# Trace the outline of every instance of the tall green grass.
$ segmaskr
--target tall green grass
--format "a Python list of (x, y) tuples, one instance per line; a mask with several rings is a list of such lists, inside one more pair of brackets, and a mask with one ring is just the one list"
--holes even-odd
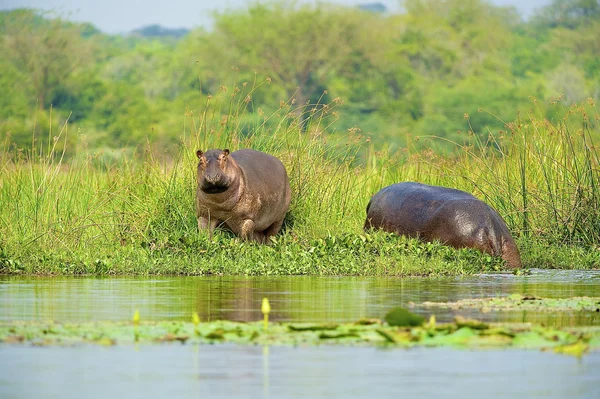
[[(21, 151), (5, 143), (0, 153), (0, 272), (14, 273), (111, 274), (276, 274), (331, 274), (388, 275), (459, 274), (500, 268), (501, 262), (472, 250), (457, 251), (434, 244), (423, 244), (382, 233), (365, 234), (362, 230), (366, 206), (372, 194), (388, 184), (410, 180), (459, 188), (473, 193), (498, 209), (519, 241), (527, 265), (555, 267), (599, 267), (597, 246), (599, 229), (598, 154), (592, 141), (598, 137), (597, 112), (592, 104), (567, 109), (563, 119), (555, 124), (529, 114), (527, 121), (510, 122), (504, 135), (491, 135), (484, 142), (475, 135), (457, 147), (456, 155), (443, 157), (428, 151), (393, 154), (375, 149), (359, 131), (335, 132), (335, 123), (340, 102), (297, 105), (290, 100), (267, 112), (253, 107), (252, 94), (268, 81), (223, 88), (205, 103), (186, 112), (179, 154), (167, 157), (149, 143), (142, 143), (135, 154), (80, 153), (68, 160), (64, 158), (64, 145), (70, 133), (66, 123), (59, 132), (50, 132), (47, 146)], [(284, 163), (290, 176), (293, 199), (283, 230), (270, 247), (242, 242), (224, 231), (209, 238), (197, 232), (194, 207), (196, 162), (195, 149), (252, 148), (277, 155)], [(553, 260), (538, 255), (566, 246)]]
[(591, 98), (586, 104), (572, 106), (567, 108), (557, 105), (558, 116), (553, 123), (548, 118), (536, 116), (533, 110), (525, 116), (506, 124), (506, 131), (496, 135), (489, 134), (485, 139), (474, 135), (468, 144), (456, 145), (457, 157), (435, 161), (439, 175), (443, 173), (442, 183), (456, 186), (471, 192), (491, 205), (501, 213), (514, 233), (529, 240), (539, 240), (551, 244), (581, 245), (595, 247), (600, 241), (600, 157), (594, 143), (600, 139), (598, 124), (599, 114)]

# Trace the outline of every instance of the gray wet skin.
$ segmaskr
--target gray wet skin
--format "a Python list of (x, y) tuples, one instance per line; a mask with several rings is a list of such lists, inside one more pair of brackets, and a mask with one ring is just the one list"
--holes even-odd
[(410, 182), (402, 182), (385, 187), (373, 196), (367, 207), (367, 216), (364, 229), (376, 228), (406, 236), (419, 238), (427, 242), (438, 240), (447, 245), (457, 248), (474, 248), (489, 254), (502, 257), (510, 268), (521, 268), (521, 260), (518, 249), (502, 217), (490, 206), (468, 193), (459, 190)]
[(198, 150), (196, 209), (199, 231), (208, 229), (210, 233), (219, 225), (223, 225), (242, 238), (268, 244), (270, 237), (279, 232), (291, 201), (291, 189), (285, 168), (281, 161), (272, 155), (250, 149), (243, 149), (231, 153), (227, 150), (214, 149), (204, 152)]

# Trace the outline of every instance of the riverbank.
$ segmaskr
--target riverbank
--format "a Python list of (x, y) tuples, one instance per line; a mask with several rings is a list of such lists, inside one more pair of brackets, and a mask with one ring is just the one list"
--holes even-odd
[[(95, 252), (80, 251), (76, 254), (65, 249), (55, 248), (43, 251), (33, 251), (23, 260), (18, 258), (0, 257), (0, 274), (48, 275), (242, 275), (393, 276), (434, 276), (463, 275), (504, 270), (508, 272), (501, 259), (469, 249), (458, 250), (437, 244), (425, 243), (385, 233), (331, 235), (308, 241), (295, 240), (289, 237), (279, 237), (277, 241), (269, 246), (243, 242), (229, 234), (220, 232), (211, 238), (197, 234), (162, 243), (160, 247), (150, 245), (146, 246), (119, 248), (110, 254)], [(511, 271), (517, 273), (527, 273), (528, 268), (547, 268), (589, 270), (598, 268), (600, 255), (577, 247), (548, 247), (527, 243), (528, 247), (521, 252), (526, 269)]]
[[(458, 275), (505, 269), (502, 261), (472, 250), (455, 250), (433, 243), (426, 244), (379, 232), (364, 232), (365, 208), (371, 196), (383, 187), (401, 181), (414, 181), (462, 189), (489, 203), (504, 218), (519, 247), (525, 268), (598, 269), (600, 262), (597, 234), (600, 229), (600, 179), (599, 156), (593, 143), (599, 136), (598, 128), (589, 121), (596, 108), (592, 103), (568, 109), (558, 124), (532, 114), (507, 125), (507, 131), (485, 137), (472, 133), (450, 156), (409, 150), (397, 153), (375, 150), (360, 132), (334, 132), (325, 107), (300, 126), (294, 113), (277, 113), (248, 128), (233, 114), (226, 125), (207, 111), (183, 136), (179, 155), (174, 158), (159, 157), (151, 145), (140, 149), (138, 156), (91, 153), (84, 157), (68, 159), (56, 147), (66, 137), (67, 127), (40, 149), (21, 151), (6, 145), (0, 153), (0, 274), (82, 275), (282, 275), (359, 275), (388, 276)], [(278, 156), (286, 166), (292, 188), (292, 202), (283, 229), (269, 247), (245, 243), (228, 233), (219, 231), (211, 237), (198, 232), (194, 208), (196, 161), (195, 150), (199, 148), (255, 148)]]

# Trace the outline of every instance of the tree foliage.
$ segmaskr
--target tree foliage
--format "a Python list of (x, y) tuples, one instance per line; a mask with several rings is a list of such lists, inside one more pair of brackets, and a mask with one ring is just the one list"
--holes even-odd
[(321, 95), (324, 88), (323, 83), (338, 75), (353, 74), (353, 68), (357, 59), (365, 59), (364, 55), (373, 44), (365, 39), (371, 38), (369, 32), (381, 19), (371, 13), (330, 5), (315, 7), (308, 5), (297, 6), (289, 2), (277, 2), (269, 4), (258, 4), (247, 10), (226, 13), (217, 15), (209, 52), (221, 62), (245, 70), (254, 71), (272, 77), (274, 82), (284, 88), (288, 97), (296, 97), (298, 103), (303, 104), (307, 101), (316, 101)]
[[(342, 134), (359, 129), (369, 134), (377, 147), (401, 148), (407, 144), (407, 137), (432, 135), (458, 141), (464, 140), (459, 131), (485, 135), (504, 129), (506, 123), (534, 106), (545, 114), (557, 97), (566, 104), (600, 97), (600, 2), (596, 0), (557, 0), (525, 21), (511, 8), (494, 6), (483, 0), (403, 0), (403, 13), (392, 14), (323, 3), (315, 5), (279, 0), (215, 14), (212, 28), (173, 33), (158, 26), (145, 27), (127, 36), (106, 36), (89, 24), (74, 24), (49, 15), (26, 9), (0, 13), (0, 88), (5, 95), (0, 97), (0, 129), (20, 146), (30, 145), (35, 109), (52, 110), (56, 124), (68, 120), (92, 148), (138, 146), (147, 140), (166, 146), (177, 143), (184, 131), (185, 115), (198, 115), (208, 101), (241, 100), (254, 115), (246, 117), (256, 121), (261, 112), (275, 111), (285, 102), (297, 108), (307, 103), (344, 103), (336, 111), (337, 124), (333, 127)], [(224, 115), (232, 105), (223, 105)]]
[(9, 18), (4, 18), (3, 31), (3, 53), (13, 67), (23, 72), (27, 78), (27, 82), (32, 88), (40, 108), (45, 109), (52, 101), (52, 96), (58, 88), (66, 84), (70, 77), (91, 62), (91, 41), (82, 39), (82, 30), (80, 26), (65, 23), (60, 19), (48, 19), (42, 18), (31, 10), (18, 10)]

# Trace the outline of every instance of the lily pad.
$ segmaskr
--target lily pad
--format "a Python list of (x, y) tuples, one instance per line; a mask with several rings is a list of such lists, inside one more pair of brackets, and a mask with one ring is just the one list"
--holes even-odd
[(413, 313), (406, 309), (401, 307), (397, 307), (389, 311), (385, 316), (385, 321), (391, 326), (419, 326), (423, 324), (425, 320), (422, 316)]
[(458, 318), (454, 323), (437, 323), (433, 321), (415, 326), (394, 326), (379, 323), (367, 324), (351, 323), (334, 325), (271, 323), (265, 328), (263, 322), (245, 323), (218, 321), (202, 323), (184, 322), (115, 322), (69, 324), (34, 322), (12, 322), (0, 323), (0, 341), (1, 345), (69, 346), (83, 344), (93, 344), (107, 346), (133, 344), (137, 342), (150, 344), (155, 343), (204, 344), (233, 343), (243, 345), (281, 345), (296, 346), (328, 344), (359, 345), (385, 345), (398, 347), (437, 346), (464, 348), (498, 347), (551, 350), (560, 353), (579, 357), (592, 350), (600, 350), (600, 326), (585, 327), (551, 328), (527, 324), (490, 323)]
[(600, 297), (582, 297), (560, 298), (542, 298), (530, 295), (515, 294), (505, 297), (483, 298), (476, 298), (464, 299), (453, 302), (432, 302), (428, 301), (420, 304), (410, 304), (413, 306), (432, 308), (447, 308), (455, 310), (464, 309), (479, 309), (485, 312), (493, 311), (503, 311), (526, 310), (547, 312), (566, 311), (575, 311), (600, 312)]

